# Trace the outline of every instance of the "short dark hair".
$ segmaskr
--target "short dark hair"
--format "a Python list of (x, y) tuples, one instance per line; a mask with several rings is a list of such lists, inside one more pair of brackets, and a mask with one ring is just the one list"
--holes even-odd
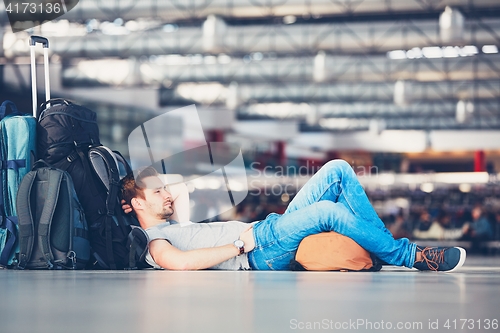
[(150, 166), (130, 173), (121, 180), (121, 194), (122, 198), (128, 205), (132, 206), (131, 203), (132, 198), (137, 197), (145, 199), (144, 193), (143, 191), (146, 187), (142, 179), (153, 176), (158, 176), (158, 173), (154, 167)]

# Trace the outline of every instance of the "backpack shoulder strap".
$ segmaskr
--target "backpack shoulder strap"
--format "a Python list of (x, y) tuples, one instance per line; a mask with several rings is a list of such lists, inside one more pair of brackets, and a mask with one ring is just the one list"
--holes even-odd
[(133, 226), (128, 236), (127, 247), (129, 250), (129, 269), (133, 270), (142, 268), (151, 267), (146, 261), (146, 256), (148, 252), (148, 247), (149, 239), (147, 233), (141, 227)]
[(132, 170), (128, 162), (127, 161), (120, 152), (117, 151), (113, 151), (114, 155), (115, 153), (115, 158), (116, 158), (119, 164), (123, 165), (125, 173), (125, 175), (132, 173)]
[(27, 173), (20, 184), (18, 191), (16, 202), (16, 207), (18, 212), (19, 234), (19, 248), (20, 246), (18, 269), (24, 269), (26, 265), (30, 260), (34, 242), (34, 224), (31, 206), (31, 199), (30, 201), (32, 187), (36, 178), (38, 170), (34, 170)]
[(17, 216), (13, 216), (7, 217), (0, 214), (0, 225), (5, 228), (9, 235), (7, 241), (6, 241), (3, 249), (0, 254), (0, 265), (7, 267), (11, 258), (12, 252), (18, 236), (17, 233)]
[(46, 261), (50, 268), (52, 268), (54, 258), (51, 250), (49, 233), (52, 220), (57, 203), (62, 180), (63, 178), (63, 172), (55, 169), (49, 169), (48, 184), (47, 194), (40, 218), (38, 229), (38, 237), (39, 245)]
[(91, 165), (94, 170), (108, 190), (108, 194), (106, 200), (106, 213), (105, 234), (107, 255), (111, 269), (116, 269), (116, 266), (113, 252), (111, 222), (113, 220), (117, 227), (120, 227), (115, 211), (118, 201), (118, 192), (120, 188), (119, 179), (119, 174), (118, 165), (116, 160), (109, 149), (103, 146), (99, 146), (97, 147), (92, 147), (88, 153)]
[(94, 147), (89, 150), (89, 159), (94, 170), (108, 190), (108, 194), (106, 202), (107, 215), (114, 215), (114, 210), (119, 189), (119, 173), (117, 160), (109, 149), (103, 146), (97, 146), (99, 147)]

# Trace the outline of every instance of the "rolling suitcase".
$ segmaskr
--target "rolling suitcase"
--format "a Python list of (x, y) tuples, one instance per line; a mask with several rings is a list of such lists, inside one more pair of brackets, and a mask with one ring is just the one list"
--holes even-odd
[(37, 111), (38, 107), (37, 102), (37, 88), (36, 67), (36, 63), (35, 48), (37, 43), (41, 43), (43, 47), (44, 55), (44, 65), (45, 81), (45, 85), (46, 101), (50, 101), (50, 86), (49, 63), (49, 58), (48, 53), (49, 47), (49, 43), (48, 39), (43, 37), (37, 36), (30, 36), (30, 49), (31, 67), (32, 89), (32, 101), (33, 117), (37, 117)]

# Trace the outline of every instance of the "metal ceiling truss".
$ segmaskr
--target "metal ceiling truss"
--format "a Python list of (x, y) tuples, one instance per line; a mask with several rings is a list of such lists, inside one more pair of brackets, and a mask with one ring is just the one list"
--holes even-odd
[[(242, 103), (249, 102), (272, 103), (285, 102), (308, 103), (330, 102), (349, 103), (362, 101), (367, 102), (394, 102), (395, 82), (378, 82), (370, 83), (356, 82), (355, 83), (321, 84), (284, 83), (280, 85), (267, 84), (247, 85), (238, 85), (238, 98)], [(453, 81), (431, 82), (413, 82), (409, 87), (409, 92), (406, 98), (407, 102), (428, 101), (448, 101), (490, 99), (500, 98), (500, 79), (491, 81)]]
[[(404, 1), (392, 0), (270, 0), (263, 1), (249, 0), (143, 0), (139, 1), (133, 0), (108, 1), (96, 0), (86, 0), (80, 2), (74, 9), (65, 15), (66, 19), (78, 22), (85, 22), (92, 18), (104, 21), (113, 21), (119, 18), (126, 21), (139, 19), (147, 17), (171, 22), (201, 19), (205, 18), (209, 15), (216, 15), (228, 18), (249, 18), (278, 17), (293, 15), (300, 19), (317, 19), (323, 16), (341, 16), (350, 15), (398, 13), (399, 12), (416, 14), (420, 13), (441, 11), (447, 6), (457, 7), (465, 12), (500, 7), (497, 0), (443, 0), (439, 1), (431, 0), (408, 0)], [(0, 16), (0, 23), (8, 21), (2, 9)]]
[[(110, 81), (106, 75), (97, 78), (84, 70), (82, 64), (89, 66), (101, 66), (109, 69), (123, 67), (124, 63), (131, 68), (129, 77), (119, 85), (173, 85), (184, 82), (218, 82), (225, 84), (232, 82), (245, 83), (316, 82), (313, 57), (264, 59), (259, 61), (239, 59), (215, 58), (208, 59), (211, 63), (202, 58), (197, 58), (198, 63), (194, 63), (192, 58), (184, 58), (185, 64), (180, 63), (179, 59), (166, 57), (152, 61), (142, 61), (135, 59), (120, 60), (104, 63), (97, 61), (86, 60), (80, 61), (76, 60), (65, 66), (62, 73), (64, 80), (70, 85), (75, 86), (92, 84), (92, 80), (99, 85), (114, 85), (116, 81)], [(389, 59), (385, 56), (326, 56), (322, 82), (338, 83), (345, 82), (381, 82), (403, 80), (418, 81), (463, 80), (487, 80), (500, 79), (500, 54), (479, 54), (474, 56), (434, 59), (423, 58), (417, 59)]]
[[(262, 112), (262, 106), (257, 104), (239, 106), (237, 110), (240, 118), (268, 118), (273, 115), (275, 119), (286, 120), (295, 119), (308, 121), (309, 117), (312, 112), (317, 114), (317, 120), (325, 118), (362, 118), (385, 119), (395, 118), (418, 117), (432, 118), (437, 117), (445, 117), (456, 118), (456, 113), (457, 103), (449, 102), (419, 102), (404, 106), (398, 106), (391, 103), (374, 102), (370, 103), (327, 103), (309, 104), (307, 108), (298, 106), (291, 105), (288, 109), (281, 112)], [(500, 98), (495, 100), (483, 100), (475, 102), (473, 111), (474, 117), (486, 119), (500, 118)]]
[[(418, 117), (397, 117), (384, 119), (384, 129), (391, 130), (395, 129), (402, 130), (500, 130), (500, 121), (499, 117), (493, 118), (474, 118), (466, 123), (458, 123), (455, 118), (446, 116), (435, 116), (431, 118), (416, 116)], [(373, 119), (371, 116), (366, 118), (362, 118), (350, 119), (346, 122), (344, 119), (332, 118), (331, 121), (332, 126), (328, 126), (329, 118), (322, 121), (325, 125), (310, 125), (305, 122), (301, 124), (300, 131), (329, 131), (333, 132), (356, 131), (365, 131), (370, 130)], [(338, 126), (334, 123), (341, 123)]]
[[(382, 119), (386, 129), (500, 129), (500, 54), (481, 54), (483, 45), (500, 45), (499, 0), (406, 0), (189, 0), (127, 0), (115, 1), (85, 0), (64, 17), (75, 23), (66, 32), (52, 26), (53, 32), (44, 25), (34, 30), (50, 37), (52, 54), (63, 61), (63, 82), (69, 86), (90, 85), (141, 86), (169, 87), (160, 90), (160, 105), (171, 105), (195, 102), (207, 105), (227, 104), (231, 97), (239, 119), (298, 119), (303, 130), (368, 130), (373, 122)], [(12, 33), (0, 27), (0, 61), (9, 66), (23, 62), (16, 57), (28, 57), (27, 33)], [(463, 34), (453, 41), (446, 41), (440, 33), (438, 14), (447, 6), (458, 8), (466, 16)], [(473, 56), (449, 58), (426, 58), (422, 52), (425, 47), (451, 47), (475, 46), (479, 53)], [(193, 90), (203, 89), (203, 83), (218, 82), (221, 92), (210, 100), (196, 100), (197, 94), (185, 95), (186, 87)], [(90, 75), (85, 69), (83, 58), (104, 61), (114, 58), (107, 68)], [(204, 21), (211, 19), (211, 15), (218, 15), (215, 19), (219, 25), (211, 36), (204, 27)], [(457, 116), (458, 102), (471, 104), (468, 116), (460, 120)], [(127, 72), (117, 81), (113, 67), (123, 65), (115, 59), (125, 59)], [(395, 105), (396, 81), (402, 82), (404, 97)], [(388, 59), (386, 52), (398, 50), (408, 59)], [(432, 13), (432, 17), (409, 20), (404, 17), (423, 12)], [(104, 21), (115, 22), (116, 31), (105, 31)], [(3, 6), (0, 15), (0, 24), (8, 25)], [(291, 104), (289, 113), (282, 105), (263, 105), (267, 103)], [(186, 63), (172, 65), (173, 56)], [(316, 60), (325, 51), (322, 67)], [(493, 15), (484, 15), (490, 8)], [(273, 112), (261, 112), (267, 108)]]
[[(211, 105), (227, 105), (230, 99), (236, 96), (239, 105), (250, 105), (258, 103), (354, 103), (358, 102), (371, 103), (385, 102), (383, 103), (394, 103), (395, 86), (394, 82), (364, 83), (330, 83), (326, 84), (310, 83), (292, 83), (277, 84), (241, 84), (236, 87), (226, 86), (220, 86), (218, 90), (213, 90), (212, 98), (208, 99), (203, 94), (196, 94), (204, 89), (210, 89), (212, 84), (181, 84), (172, 88), (161, 90), (160, 99), (160, 105), (202, 104)], [(456, 103), (461, 100), (470, 101), (500, 99), (500, 80), (493, 80), (489, 81), (461, 81), (423, 82), (412, 82), (409, 87), (410, 91), (405, 98), (408, 103), (414, 103), (426, 101)], [(235, 96), (228, 93), (231, 89), (235, 89)], [(189, 90), (189, 95), (183, 94), (185, 90)]]
[[(238, 57), (258, 52), (276, 55), (291, 55), (298, 56), (315, 55), (322, 50), (334, 54), (382, 54), (397, 49), (409, 50), (414, 47), (458, 45), (475, 45), (479, 47), (491, 44), (496, 45), (500, 44), (500, 35), (495, 31), (500, 31), (500, 19), (477, 19), (466, 21), (463, 38), (451, 44), (440, 40), (438, 21), (421, 21), (417, 23), (410, 20), (391, 22), (321, 24), (279, 25), (229, 26), (223, 34), (215, 36), (215, 45), (205, 45), (202, 29), (198, 27), (182, 27), (173, 32), (166, 32), (160, 29), (132, 32), (120, 36), (103, 34), (99, 32), (90, 33), (83, 36), (50, 36), (52, 52), (64, 58), (83, 57), (92, 59), (110, 57), (124, 58), (157, 55), (179, 54), (183, 55), (194, 54), (225, 54)], [(9, 57), (28, 55), (27, 41), (17, 42), (23, 35), (19, 33), (14, 37), (9, 34), (8, 43), (4, 42), (4, 56)]]

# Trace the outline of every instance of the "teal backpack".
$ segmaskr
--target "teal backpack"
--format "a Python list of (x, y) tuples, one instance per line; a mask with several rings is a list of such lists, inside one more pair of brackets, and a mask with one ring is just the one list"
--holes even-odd
[(19, 185), (26, 174), (30, 170), (35, 158), (36, 147), (35, 143), (36, 133), (36, 119), (30, 115), (21, 114), (13, 102), (9, 101), (4, 101), (0, 107), (0, 181), (1, 185), (0, 196), (0, 266), (7, 267), (14, 267), (17, 263), (16, 255), (19, 251), (16, 200)]

